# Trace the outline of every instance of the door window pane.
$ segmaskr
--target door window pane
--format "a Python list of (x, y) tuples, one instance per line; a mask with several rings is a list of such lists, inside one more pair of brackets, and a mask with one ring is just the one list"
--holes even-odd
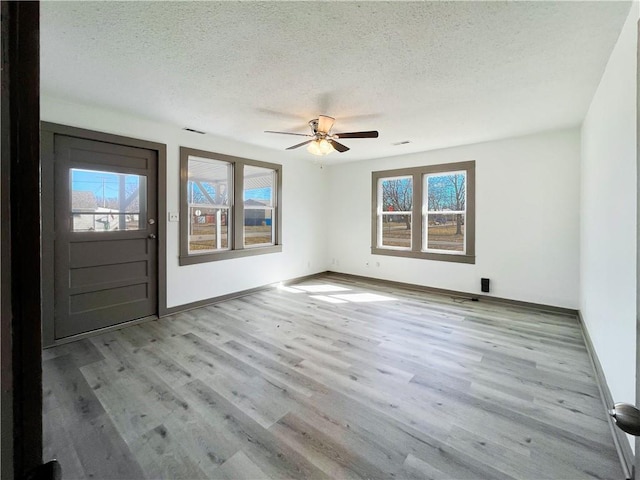
[(190, 156), (188, 162), (188, 174), (187, 191), (189, 212), (188, 253), (202, 253), (229, 249), (230, 216), (232, 179), (232, 165), (228, 162)]
[(275, 243), (274, 234), (274, 217), (276, 174), (275, 170), (267, 168), (244, 165), (244, 190), (243, 194), (244, 210), (244, 247), (269, 245)]
[(146, 228), (146, 177), (137, 175), (111, 172), (81, 169), (70, 169), (71, 216), (71, 228), (73, 232), (104, 232), (138, 230)]

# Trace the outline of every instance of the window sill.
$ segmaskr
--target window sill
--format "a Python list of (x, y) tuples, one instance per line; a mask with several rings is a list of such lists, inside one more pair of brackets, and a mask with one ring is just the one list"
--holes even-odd
[(375, 255), (382, 255), (402, 257), (429, 260), (450, 262), (457, 263), (475, 264), (475, 255), (463, 254), (465, 255), (457, 254), (448, 254), (406, 250), (390, 249), (375, 247), (371, 247), (371, 253)]
[(179, 265), (183, 266), (231, 259), (252, 256), (265, 254), (278, 253), (282, 251), (282, 245), (271, 245), (273, 246), (251, 248), (232, 250), (228, 250), (212, 253), (184, 255), (180, 255), (179, 260)]

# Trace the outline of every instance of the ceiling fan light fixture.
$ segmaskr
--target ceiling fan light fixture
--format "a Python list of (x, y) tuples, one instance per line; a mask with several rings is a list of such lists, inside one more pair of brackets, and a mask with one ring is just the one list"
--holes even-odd
[(324, 139), (318, 139), (310, 142), (307, 148), (308, 152), (314, 155), (319, 156), (323, 156), (328, 154), (334, 151), (334, 149), (330, 142), (323, 138)]
[(292, 150), (307, 145), (308, 152), (317, 156), (323, 156), (335, 151), (342, 153), (349, 151), (350, 148), (338, 141), (343, 138), (347, 139), (366, 138), (377, 138), (379, 135), (378, 131), (373, 130), (369, 131), (347, 132), (331, 133), (335, 119), (321, 114), (318, 118), (310, 120), (308, 124), (311, 130), (311, 134), (306, 134), (294, 132), (286, 132), (266, 130), (265, 133), (270, 133), (302, 136), (310, 139), (286, 148), (286, 150)]

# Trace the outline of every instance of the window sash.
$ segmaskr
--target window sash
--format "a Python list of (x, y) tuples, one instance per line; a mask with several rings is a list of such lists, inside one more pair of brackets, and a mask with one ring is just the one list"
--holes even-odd
[[(378, 235), (377, 245), (379, 249), (380, 248), (394, 250), (403, 250), (410, 251), (412, 247), (412, 226), (409, 230), (409, 246), (394, 245), (384, 244), (384, 218), (388, 216), (409, 216), (409, 225), (413, 226), (413, 216), (412, 212), (382, 212), (378, 217), (378, 229), (377, 227)], [(387, 224), (392, 222), (387, 221)], [(397, 222), (402, 224), (404, 222)]]
[[(458, 215), (466, 216), (467, 211), (466, 207), (467, 203), (467, 171), (447, 171), (445, 172), (436, 172), (423, 175), (423, 204), (422, 227), (423, 234), (422, 237), (422, 251), (426, 252), (439, 253), (453, 255), (466, 255), (466, 246), (467, 240), (466, 229), (462, 229), (462, 250), (451, 250), (439, 248), (429, 248), (430, 241), (429, 236), (429, 215), (451, 216)], [(430, 209), (429, 204), (429, 179), (432, 178), (453, 176), (454, 175), (464, 175), (464, 202), (465, 208), (461, 210)]]
[[(412, 175), (403, 175), (399, 176), (391, 176), (379, 178), (377, 184), (377, 204), (376, 208), (377, 214), (377, 234), (376, 247), (384, 249), (408, 251), (412, 250), (413, 241), (411, 233), (412, 227), (409, 230), (409, 241), (407, 246), (399, 245), (385, 244), (385, 231), (384, 226), (393, 223), (394, 219), (388, 217), (409, 217), (409, 225), (413, 226), (414, 216), (412, 210), (384, 210), (384, 186), (385, 182), (398, 181), (406, 181), (410, 182), (411, 194), (413, 197), (414, 179)], [(397, 238), (396, 243), (404, 243), (402, 236), (390, 237), (389, 242), (393, 242), (392, 238)], [(389, 227), (388, 234), (392, 230)], [(413, 208), (413, 198), (411, 202)]]
[[(264, 225), (270, 227), (270, 238), (269, 242), (256, 243), (252, 244), (247, 243), (247, 236), (246, 213), (245, 216), (245, 223), (243, 226), (243, 242), (244, 248), (254, 248), (267, 246), (275, 244), (276, 220), (274, 215), (275, 213), (275, 208), (267, 206), (263, 207), (259, 206), (250, 206), (244, 206), (245, 213), (248, 210), (256, 211), (261, 210), (265, 212), (264, 218), (266, 223), (267, 217), (271, 222)], [(269, 216), (265, 215), (269, 211)]]
[[(464, 220), (462, 224), (462, 250), (429, 247), (430, 238), (429, 235), (429, 227), (436, 228), (440, 226), (438, 224), (431, 226), (428, 217), (430, 215), (442, 215), (438, 212), (429, 212), (428, 215), (423, 216), (423, 247), (422, 251), (429, 253), (437, 253), (453, 255), (466, 255), (466, 243), (467, 239), (466, 230), (464, 226)], [(464, 218), (466, 214), (446, 211), (446, 214), (451, 216), (460, 215)], [(433, 242), (437, 244), (436, 236), (435, 233)], [(455, 219), (451, 226), (457, 226)], [(442, 241), (451, 243), (451, 240), (439, 240)], [(457, 242), (453, 242), (455, 247)]]
[[(193, 208), (199, 207), (190, 205), (189, 217), (188, 244), (188, 250), (189, 254), (195, 254), (212, 253), (212, 252), (229, 250), (231, 246), (230, 232), (232, 231), (230, 223), (231, 221), (230, 214), (231, 208), (227, 206), (209, 207), (205, 207), (210, 210), (215, 210), (214, 214), (206, 214), (198, 216), (198, 218), (215, 216), (215, 222), (211, 224), (215, 226), (215, 232), (212, 234), (203, 233), (199, 234), (194, 233), (194, 230), (203, 223), (208, 224), (210, 222), (194, 222), (196, 215), (192, 214)], [(214, 239), (214, 248), (193, 248), (192, 245), (196, 242), (206, 242)], [(223, 226), (226, 227), (226, 246), (223, 248)], [(222, 220), (223, 210), (225, 215), (225, 221), (223, 225)]]
[[(276, 170), (264, 167), (249, 166), (245, 166), (243, 176), (243, 206), (244, 210), (242, 234), (242, 243), (244, 248), (255, 248), (275, 245), (276, 239), (275, 235), (277, 224), (276, 226), (275, 210), (277, 203), (277, 194), (276, 187), (278, 178)], [(255, 212), (260, 211), (264, 211), (263, 220), (264, 225), (247, 224), (247, 211)], [(261, 238), (259, 226), (269, 227), (269, 240), (263, 242), (249, 243), (248, 239), (253, 238), (248, 235), (252, 233), (254, 238)], [(267, 199), (260, 195), (256, 196), (254, 190), (269, 189), (269, 194)], [(249, 232), (248, 227), (252, 227), (258, 231)], [(253, 221), (260, 220), (260, 217), (252, 218)], [(253, 200), (253, 204), (246, 203)], [(266, 234), (261, 237), (265, 238)]]

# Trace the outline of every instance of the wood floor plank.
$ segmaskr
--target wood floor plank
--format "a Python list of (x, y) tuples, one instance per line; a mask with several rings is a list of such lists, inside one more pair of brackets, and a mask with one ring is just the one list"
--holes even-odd
[(239, 450), (218, 469), (214, 472), (210, 478), (224, 480), (249, 480), (264, 479), (268, 478), (267, 474), (262, 471), (242, 450)]
[[(388, 455), (375, 448), (374, 444), (365, 442), (360, 439), (355, 439), (350, 436), (348, 427), (329, 423), (331, 428), (327, 428), (327, 422), (317, 423), (318, 428), (309, 423), (310, 415), (305, 415), (305, 419), (293, 413), (289, 413), (268, 429), (332, 478), (358, 479), (383, 478), (389, 475)], [(347, 450), (350, 455), (344, 455)], [(380, 462), (386, 464), (381, 466)]]
[(418, 458), (411, 454), (409, 454), (405, 460), (401, 469), (398, 473), (398, 477), (407, 480), (446, 480), (451, 477), (435, 468), (428, 463)]
[(233, 341), (229, 341), (224, 344), (225, 351), (231, 352), (248, 363), (253, 363), (264, 375), (271, 376), (284, 383), (303, 394), (310, 395), (314, 393), (323, 393), (327, 391), (327, 387), (316, 381), (311, 377), (300, 373), (299, 370), (291, 368), (264, 355), (258, 353), (248, 347)]
[(493, 467), (490, 463), (482, 463), (474, 460), (464, 452), (456, 450), (433, 435), (375, 409), (371, 409), (349, 396), (333, 393), (322, 397), (316, 397), (306, 400), (300, 411), (300, 415), (307, 419), (314, 419), (315, 423), (324, 426), (323, 430), (330, 431), (338, 426), (345, 428), (347, 433), (339, 432), (336, 436), (355, 439), (347, 446), (349, 451), (355, 447), (351, 445), (361, 443), (367, 447), (363, 449), (361, 454), (372, 461), (383, 460), (387, 465), (386, 469), (389, 475), (400, 468), (408, 453), (418, 455), (449, 474), (449, 478), (511, 478)]
[[(438, 479), (617, 479), (623, 476), (580, 327), (575, 316), (525, 307), (478, 302), (337, 274), (325, 274), (285, 288), (274, 288), (45, 350), (43, 357), (44, 457), (58, 456), (66, 478), (133, 478), (290, 479), (355, 478)], [(324, 301), (333, 296), (343, 304)]]
[(186, 480), (193, 479), (207, 479), (207, 474), (201, 470), (184, 449), (184, 440), (180, 430), (170, 430), (166, 425), (162, 424), (144, 434), (132, 444), (131, 448), (139, 462), (147, 478), (166, 478)]
[[(63, 355), (44, 362), (47, 369), (47, 378), (43, 382), (45, 388), (50, 388), (58, 400), (59, 407), (53, 412), (47, 414), (53, 418), (58, 416), (63, 433), (61, 437), (71, 443), (64, 446), (64, 440), (60, 441), (56, 435), (45, 429), (45, 439), (55, 438), (55, 442), (44, 444), (45, 452), (69, 459), (69, 471), (77, 470), (76, 458), (82, 466), (84, 476), (98, 478), (141, 478), (143, 474), (138, 462), (117, 430), (75, 363), (72, 355)], [(47, 421), (43, 426), (51, 428), (51, 422)], [(74, 452), (64, 450), (72, 447)]]
[(329, 478), (304, 457), (279, 440), (244, 413), (238, 408), (199, 380), (195, 380), (181, 389), (186, 397), (191, 399), (192, 403), (199, 404), (201, 411), (207, 410), (211, 418), (210, 423), (215, 422), (220, 428), (224, 428), (229, 438), (233, 438), (234, 443), (244, 451), (255, 464), (269, 476), (277, 478)]

